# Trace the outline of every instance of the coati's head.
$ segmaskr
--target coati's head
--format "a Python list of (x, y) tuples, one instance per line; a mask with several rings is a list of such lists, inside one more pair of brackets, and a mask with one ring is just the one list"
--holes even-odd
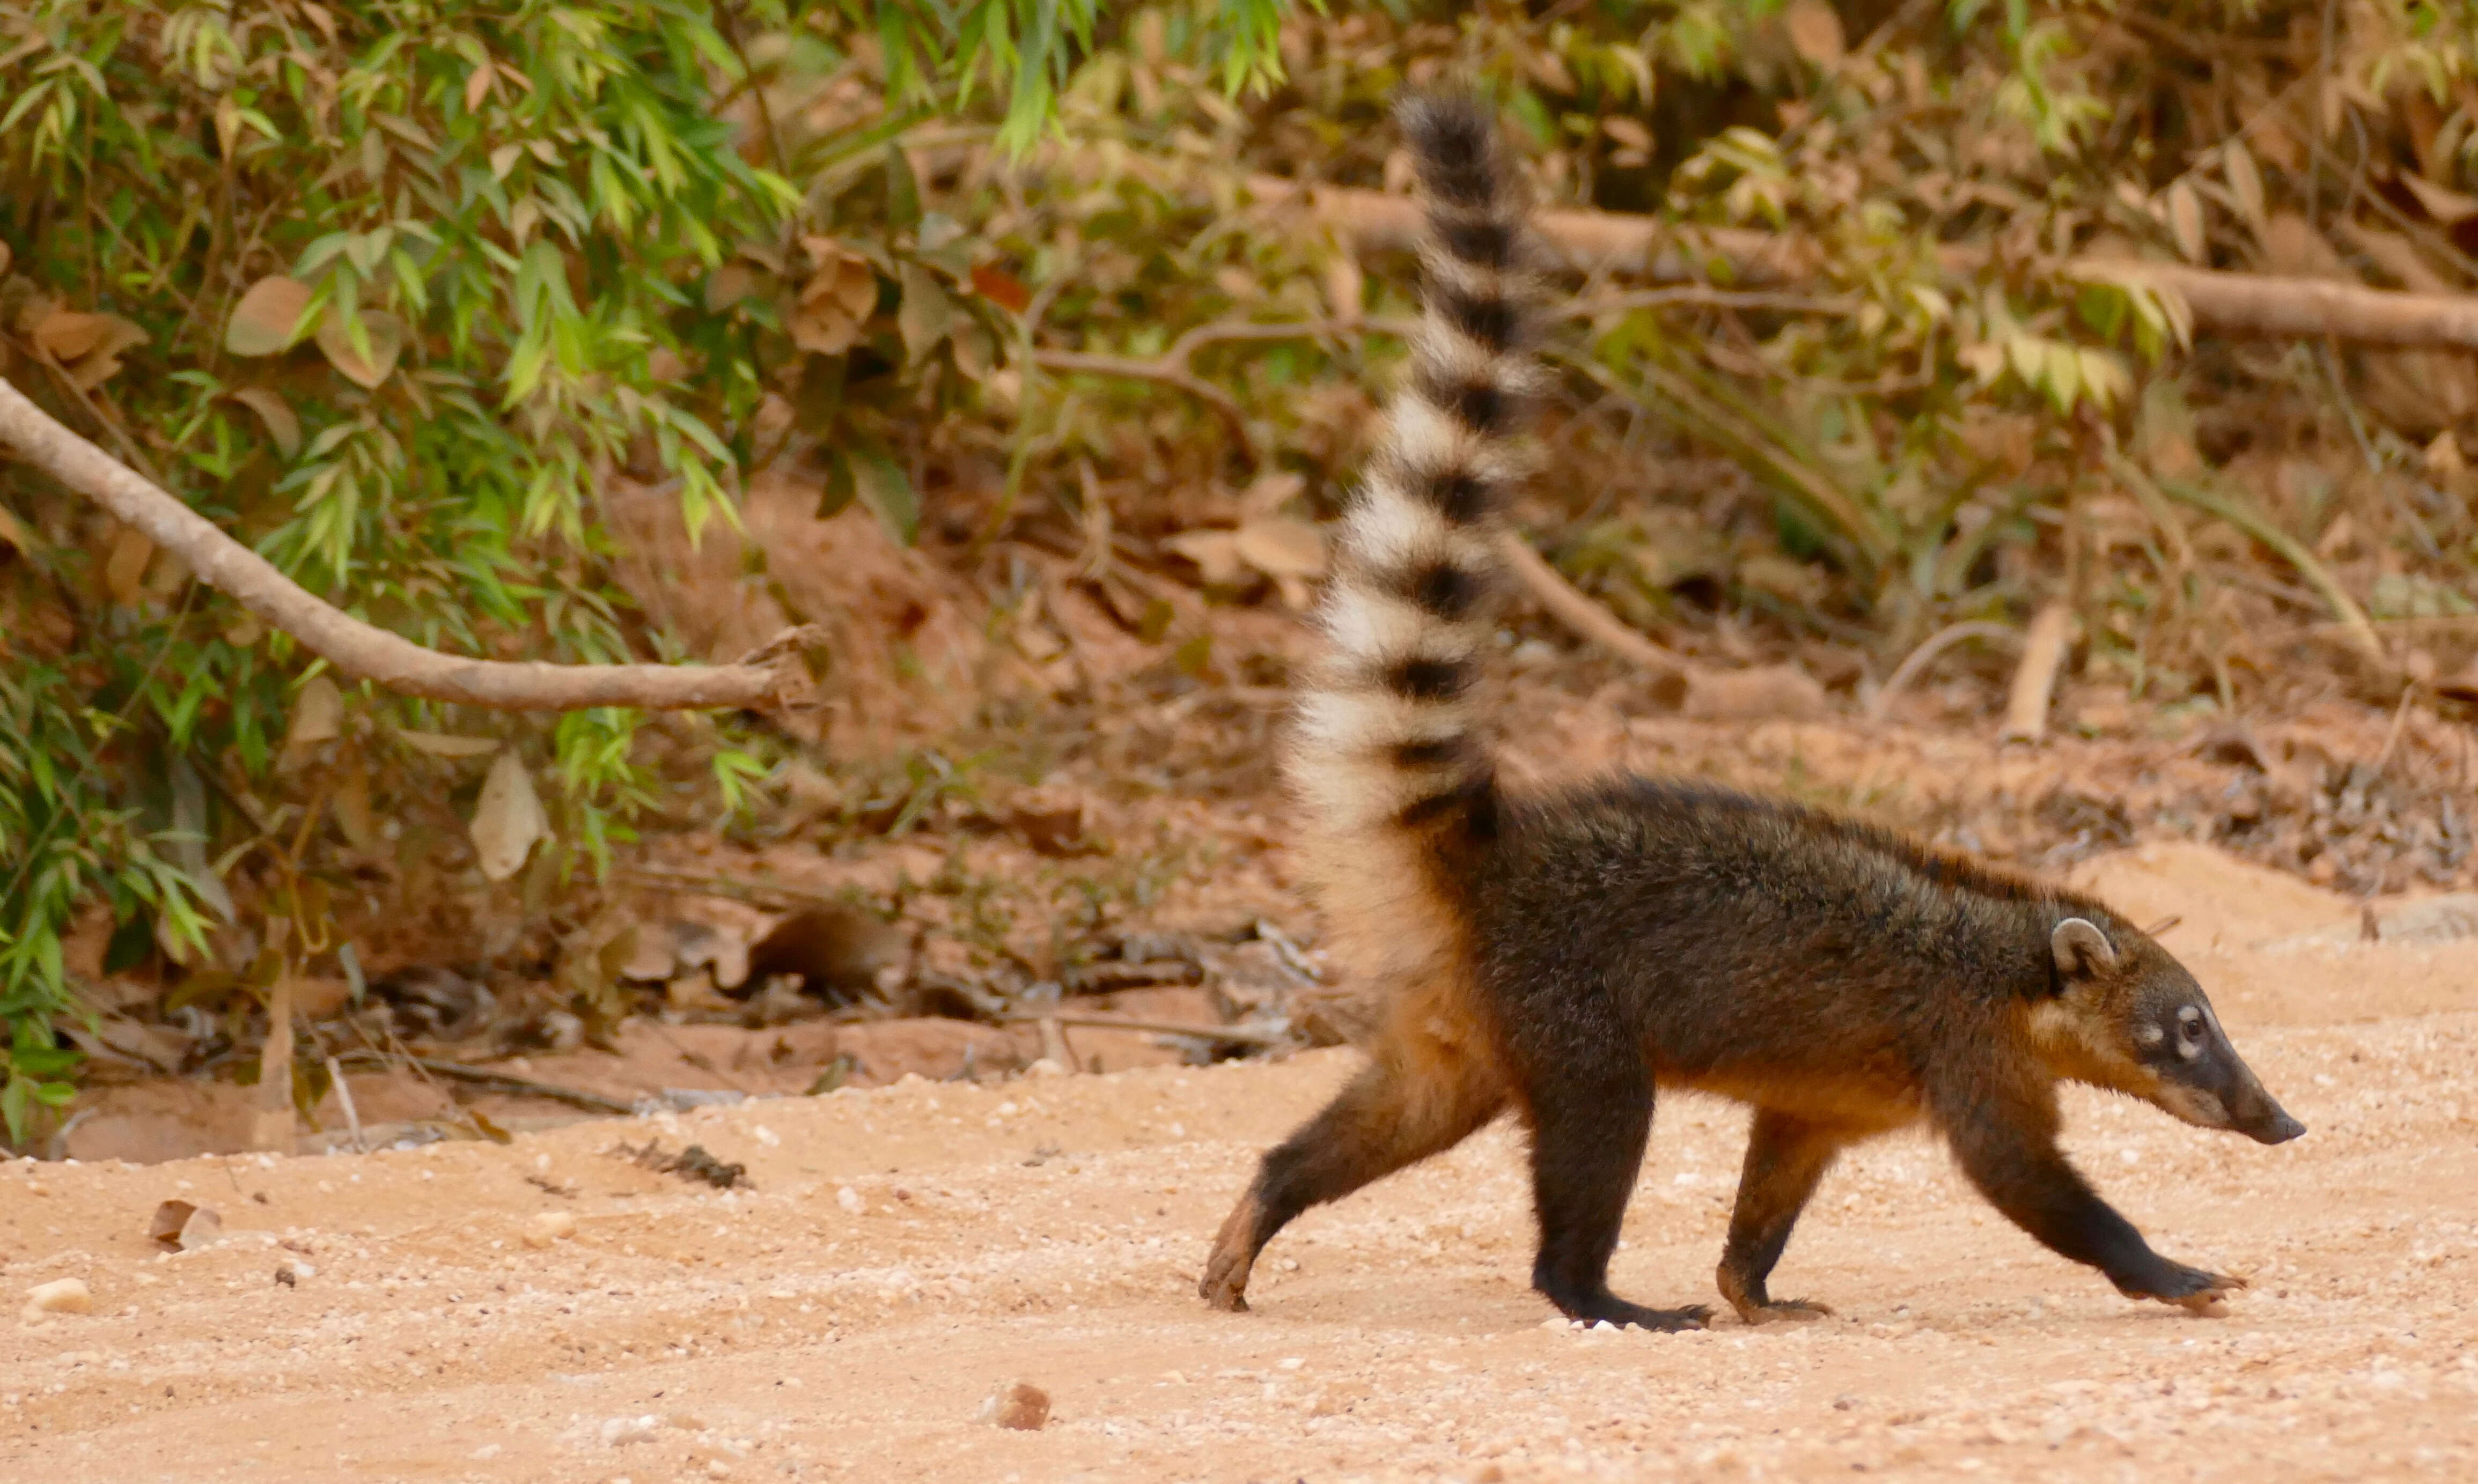
[(2264, 1144), (2281, 1144), (2306, 1131), (2264, 1089), (2226, 1038), (2207, 997), (2189, 972), (2147, 935), (2117, 925), (2112, 934), (2086, 917), (2070, 916), (2056, 923), (2050, 935), (2054, 994), (2033, 1010), (2034, 1027), (2058, 1074), (2137, 1096), (2191, 1124), (2238, 1131)]

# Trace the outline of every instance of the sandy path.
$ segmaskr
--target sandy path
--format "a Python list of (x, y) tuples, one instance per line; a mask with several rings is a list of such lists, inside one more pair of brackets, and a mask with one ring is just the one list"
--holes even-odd
[[(1157, 1479), (1901, 1477), (2238, 1479), (2478, 1477), (2478, 944), (2255, 953), (2240, 903), (2181, 942), (2251, 1061), (2313, 1132), (2276, 1150), (2184, 1128), (2144, 1107), (2077, 1096), (2069, 1140), (2093, 1178), (2172, 1256), (2253, 1274), (2256, 1286), (2216, 1321), (2124, 1302), (2100, 1280), (2045, 1254), (1976, 1200), (1929, 1144), (1902, 1139), (1861, 1150), (1829, 1179), (1774, 1286), (1838, 1305), (1836, 1321), (1668, 1338), (1552, 1331), (1528, 1290), (1529, 1228), (1517, 1145), (1504, 1130), (1296, 1225), (1260, 1266), (1252, 1316), (1209, 1314), (1191, 1289), (1204, 1243), (1263, 1145), (1310, 1109), (1349, 1068), (1348, 1053), (1314, 1053), (1282, 1065), (855, 1092), (371, 1156), (0, 1168), (0, 1295), (72, 1274), (92, 1286), (97, 1309), (0, 1333), (0, 1480), (73, 1480)], [(1620, 1290), (1652, 1301), (1709, 1301), (1744, 1116), (1720, 1103), (1666, 1100), (1616, 1270)], [(639, 1169), (607, 1151), (652, 1136), (746, 1163), (756, 1190), (722, 1195)], [(218, 1206), (230, 1235), (200, 1253), (156, 1257), (141, 1235), (154, 1202), (175, 1195)], [(974, 1420), (983, 1396), (1019, 1376), (1049, 1390), (1056, 1414), (1045, 1432), (1008, 1433)], [(572, 1212), (577, 1234), (542, 1250), (520, 1240), (538, 1212)], [(288, 1259), (314, 1269), (286, 1288), (271, 1275)]]

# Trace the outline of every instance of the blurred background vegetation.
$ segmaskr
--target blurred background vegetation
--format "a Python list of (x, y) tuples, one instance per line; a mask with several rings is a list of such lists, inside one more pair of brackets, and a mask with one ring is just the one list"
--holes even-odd
[[(2290, 704), (2303, 691), (2465, 704), (2478, 548), (2467, 465), (2478, 368), (2464, 351), (2197, 334), (2187, 303), (2106, 264), (2146, 261), (2435, 293), (2467, 291), (2478, 260), (2478, 3), (1905, 0), (1415, 4), (780, 3), (0, 0), (0, 376), (344, 610), (446, 651), (568, 661), (717, 657), (622, 577), (618, 495), (659, 498), (691, 541), (734, 528), (759, 478), (796, 480), (824, 514), (850, 503), (985, 601), (991, 625), (1024, 616), (1024, 550), (1061, 554), (1175, 678), (1274, 686), (1217, 662), (1192, 604), (1296, 604), (1398, 358), (1413, 274), (1371, 213), (1409, 184), (1385, 111), (1405, 83), (1465, 80), (1504, 107), (1541, 204), (1621, 219), (1658, 250), (1579, 266), (1551, 353), (1564, 375), (1523, 525), (1572, 583), (1671, 649), (1721, 663), (1792, 660), (1858, 709), (1925, 641), (2008, 630), (2065, 604), (2078, 684), (2165, 717)], [(814, 764), (852, 769), (843, 817), (899, 834), (952, 773), (940, 753), (888, 763), (882, 740), (757, 718), (474, 714), (341, 684), (132, 530), (0, 456), (0, 1014), (11, 1029), (1, 1106), (13, 1138), (70, 1092), (60, 1029), (89, 1014), (62, 944), (80, 926), (108, 937), (107, 972), (147, 965), (175, 1002), (246, 1021), (264, 986), (305, 966), (361, 983), (347, 930), (478, 876), (468, 830), (512, 788), (542, 804), (508, 889), (548, 916), (649, 825), (726, 822)], [(1026, 701), (995, 684), (971, 709), (997, 725)], [(559, 978), (593, 1011), (592, 969)]]

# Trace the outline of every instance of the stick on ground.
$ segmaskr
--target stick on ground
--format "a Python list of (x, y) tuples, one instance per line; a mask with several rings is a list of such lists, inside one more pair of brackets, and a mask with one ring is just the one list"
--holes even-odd
[(2055, 683), (2070, 636), (2072, 613), (2064, 603), (2052, 601), (2036, 613), (2023, 641), (2023, 654), (2013, 675), (2000, 740), (2037, 742), (2044, 739)]

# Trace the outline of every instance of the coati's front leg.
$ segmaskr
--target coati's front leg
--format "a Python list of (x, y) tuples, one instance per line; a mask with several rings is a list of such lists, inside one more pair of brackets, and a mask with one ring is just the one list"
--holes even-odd
[(1767, 1279), (1782, 1254), (1802, 1211), (1844, 1142), (1836, 1130), (1761, 1107), (1755, 1114), (1725, 1252), (1716, 1273), (1718, 1288), (1744, 1321), (1751, 1323), (1829, 1316), (1831, 1308), (1813, 1301), (1774, 1299), (1768, 1295)]
[(2198, 1313), (2211, 1312), (2228, 1292), (2245, 1287), (2244, 1279), (2217, 1274), (2180, 1264), (2154, 1251), (2135, 1226), (2096, 1195), (2057, 1145), (2058, 1118), (2052, 1088), (1959, 1099), (1939, 1108), (1940, 1121), (1967, 1177), (2010, 1220), (2058, 1254), (2100, 1270), (2124, 1295), (2177, 1304)]
[(1256, 1178), (1222, 1225), (1200, 1283), (1200, 1293), (1215, 1309), (1245, 1311), (1245, 1291), (1257, 1254), (1277, 1231), (1309, 1207), (1338, 1199), (1383, 1176), (1453, 1146), (1492, 1119), (1506, 1102), (1503, 1082), (1474, 1058), (1453, 1054), (1453, 1048), (1431, 1043), (1415, 1048), (1421, 1054), (1384, 1057), (1362, 1069), (1324, 1110), (1264, 1156)]
[(1627, 1038), (1614, 1032), (1598, 1044), (1617, 1053), (1597, 1066), (1571, 1066), (1533, 1079), (1526, 1091), (1532, 1132), (1535, 1196), (1541, 1237), (1532, 1286), (1569, 1318), (1670, 1331), (1703, 1327), (1712, 1311), (1701, 1305), (1662, 1311), (1616, 1297), (1607, 1285), (1607, 1268), (1639, 1170), (1653, 1118), (1654, 1089)]

